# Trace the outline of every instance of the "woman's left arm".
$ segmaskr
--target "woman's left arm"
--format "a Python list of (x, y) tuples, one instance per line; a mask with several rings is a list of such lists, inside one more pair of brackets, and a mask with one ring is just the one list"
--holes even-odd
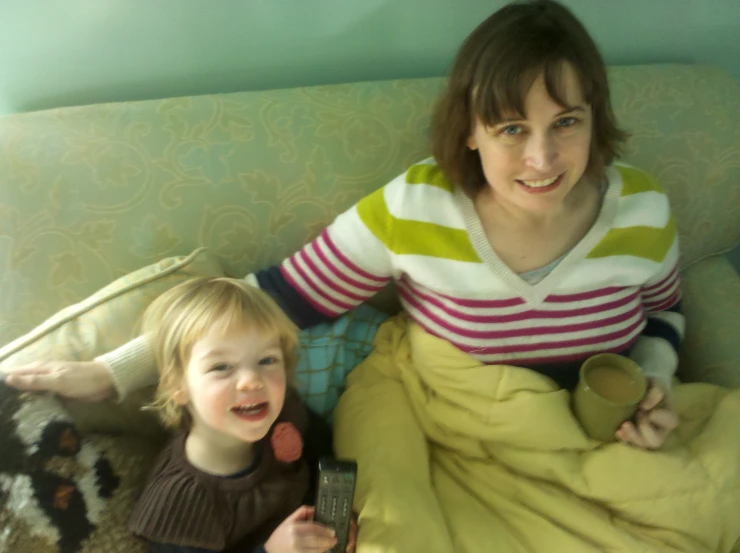
[(630, 357), (639, 364), (651, 380), (651, 384), (634, 420), (625, 422), (617, 432), (617, 438), (632, 445), (647, 449), (658, 449), (678, 424), (678, 418), (671, 405), (671, 391), (674, 376), (678, 367), (678, 352), (684, 335), (685, 323), (681, 308), (681, 282), (678, 263), (678, 240), (674, 227), (671, 244), (665, 253), (657, 271), (641, 288), (640, 295), (643, 308), (647, 318), (646, 326), (632, 348)]
[(678, 352), (684, 335), (685, 323), (681, 308), (681, 282), (676, 255), (667, 255), (658, 275), (642, 286), (641, 293), (642, 305), (647, 317), (646, 326), (633, 347), (630, 357), (641, 366), (648, 376), (653, 379), (668, 393), (672, 387), (672, 381), (678, 366)]

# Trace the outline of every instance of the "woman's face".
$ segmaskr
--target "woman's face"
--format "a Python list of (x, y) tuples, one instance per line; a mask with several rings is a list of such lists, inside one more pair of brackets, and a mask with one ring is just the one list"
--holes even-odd
[(542, 74), (535, 80), (525, 99), (525, 119), (513, 113), (489, 128), (477, 120), (468, 141), (468, 147), (479, 152), (484, 174), (496, 201), (508, 208), (532, 213), (545, 214), (558, 209), (568, 194), (582, 177), (588, 164), (592, 133), (592, 120), (591, 107), (586, 103), (574, 71), (567, 63), (563, 68), (563, 99), (570, 108), (564, 108), (548, 95)]

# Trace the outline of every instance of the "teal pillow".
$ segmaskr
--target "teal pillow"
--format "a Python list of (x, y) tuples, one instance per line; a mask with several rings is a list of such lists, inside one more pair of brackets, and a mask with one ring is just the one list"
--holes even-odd
[(303, 330), (299, 335), (301, 350), (296, 372), (296, 380), (298, 391), (307, 406), (330, 421), (340, 395), (344, 388), (344, 380), (348, 373), (368, 356), (372, 350), (374, 337), (381, 323), (388, 318), (387, 314), (368, 305), (362, 304), (336, 320)]

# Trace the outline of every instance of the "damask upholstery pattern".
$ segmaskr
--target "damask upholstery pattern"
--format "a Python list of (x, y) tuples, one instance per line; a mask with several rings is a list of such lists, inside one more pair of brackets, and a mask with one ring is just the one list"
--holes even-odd
[[(202, 245), (212, 249), (230, 275), (238, 276), (281, 259), (313, 237), (339, 213), (429, 153), (427, 134), (431, 109), (443, 82), (439, 79), (417, 79), (242, 93), (68, 108), (0, 117), (0, 345), (26, 332), (54, 312), (85, 297), (121, 275), (168, 256), (183, 255)], [(736, 81), (721, 71), (701, 66), (659, 65), (611, 68), (610, 75), (618, 121), (632, 134), (623, 159), (655, 174), (667, 188), (675, 209), (682, 240), (684, 265), (735, 246), (740, 240), (740, 95)]]
[(82, 107), (18, 115), (0, 119), (0, 281), (3, 292), (0, 307), (0, 343), (18, 336), (61, 307), (77, 301), (121, 275), (168, 256), (186, 254), (202, 244), (210, 248), (234, 276), (279, 260), (320, 231), (336, 214), (425, 154), (424, 137), (431, 99), (436, 95), (439, 81), (417, 81), (301, 89)]
[(724, 386), (740, 388), (740, 348), (737, 343), (740, 336), (740, 277), (724, 256), (715, 256), (692, 265), (684, 273), (684, 292), (683, 310), (686, 317), (687, 331), (681, 354), (679, 375), (685, 380), (708, 382)]

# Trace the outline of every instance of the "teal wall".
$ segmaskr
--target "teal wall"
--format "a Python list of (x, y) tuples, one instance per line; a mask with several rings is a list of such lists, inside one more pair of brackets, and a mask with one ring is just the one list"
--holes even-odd
[[(0, 5), (0, 114), (66, 105), (366, 80), (443, 75), (461, 39), (505, 0), (4, 0)], [(702, 62), (722, 66), (740, 79), (740, 0), (565, 0), (593, 33), (609, 64), (667, 61)]]

